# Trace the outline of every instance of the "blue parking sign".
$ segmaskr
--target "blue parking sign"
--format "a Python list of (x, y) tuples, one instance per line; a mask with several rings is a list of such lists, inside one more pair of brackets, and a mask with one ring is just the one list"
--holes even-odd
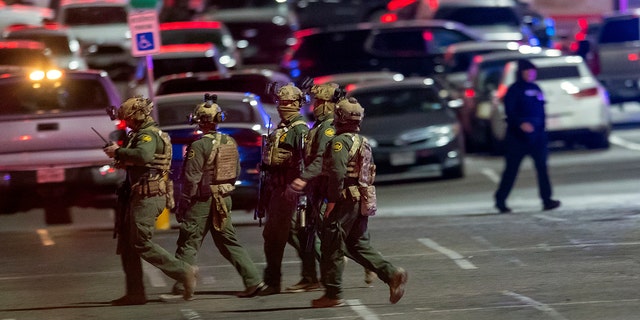
[(139, 51), (151, 51), (155, 49), (154, 37), (152, 32), (146, 32), (144, 33), (136, 34), (137, 38), (136, 44), (138, 52)]

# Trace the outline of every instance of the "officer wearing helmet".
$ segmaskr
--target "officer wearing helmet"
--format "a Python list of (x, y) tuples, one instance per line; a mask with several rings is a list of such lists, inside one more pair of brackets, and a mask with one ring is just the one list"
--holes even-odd
[(319, 308), (339, 306), (344, 304), (342, 282), (342, 275), (345, 261), (343, 256), (347, 255), (367, 269), (375, 272), (381, 280), (389, 285), (391, 303), (397, 303), (403, 295), (407, 277), (406, 271), (394, 266), (383, 258), (381, 254), (370, 245), (367, 227), (369, 216), (375, 214), (375, 189), (373, 185), (375, 173), (371, 149), (367, 139), (358, 134), (364, 114), (364, 110), (354, 97), (340, 101), (335, 110), (334, 123), (336, 130), (336, 135), (330, 142), (324, 153), (324, 169), (328, 177), (327, 202), (321, 234), (321, 272), (325, 292), (323, 296), (312, 301), (312, 307)]
[[(283, 197), (288, 185), (299, 176), (302, 162), (304, 141), (309, 129), (300, 111), (306, 96), (300, 89), (292, 84), (288, 84), (278, 88), (276, 94), (278, 102), (277, 110), (281, 120), (277, 127), (268, 137), (262, 153), (262, 161), (260, 169), (267, 173), (266, 187), (269, 191), (269, 195), (266, 200), (261, 197), (259, 206), (266, 205), (266, 223), (263, 232), (266, 267), (264, 271), (264, 280), (266, 287), (258, 294), (265, 295), (281, 293), (281, 267), (285, 247), (288, 241), (294, 246), (303, 261), (315, 261), (313, 252), (308, 252), (301, 247), (296, 228), (292, 226), (297, 204), (294, 200)], [(310, 270), (303, 269), (303, 274), (313, 280), (318, 285), (315, 267), (315, 262)], [(307, 263), (303, 263), (306, 267)]]
[[(245, 290), (237, 294), (238, 297), (252, 297), (264, 286), (258, 270), (247, 252), (239, 242), (230, 215), (232, 203), (230, 194), (235, 188), (235, 182), (240, 173), (239, 155), (236, 142), (231, 136), (217, 131), (217, 125), (225, 119), (224, 113), (217, 103), (217, 96), (205, 94), (204, 102), (197, 105), (189, 118), (189, 122), (198, 126), (203, 135), (189, 145), (186, 151), (180, 180), (181, 186), (177, 199), (176, 218), (181, 223), (176, 253), (177, 258), (191, 265), (196, 265), (198, 251), (206, 234), (210, 232), (214, 242), (219, 251), (236, 269), (243, 281)], [(175, 282), (172, 294), (179, 295), (183, 290), (180, 282)]]
[(118, 237), (118, 248), (126, 278), (126, 294), (122, 297), (112, 301), (112, 305), (139, 305), (147, 302), (143, 281), (141, 258), (160, 269), (167, 275), (184, 284), (185, 290), (183, 296), (184, 300), (192, 300), (195, 288), (197, 268), (176, 258), (161, 247), (152, 241), (156, 217), (166, 208), (173, 208), (173, 186), (168, 176), (172, 157), (172, 147), (168, 134), (161, 131), (150, 115), (153, 107), (151, 100), (141, 97), (127, 99), (119, 108), (112, 107), (107, 110), (112, 119), (124, 121), (131, 130), (123, 148), (114, 143), (106, 146), (103, 150), (108, 157), (114, 159), (120, 168), (126, 169), (126, 180), (120, 188), (118, 194), (119, 209), (116, 230)]

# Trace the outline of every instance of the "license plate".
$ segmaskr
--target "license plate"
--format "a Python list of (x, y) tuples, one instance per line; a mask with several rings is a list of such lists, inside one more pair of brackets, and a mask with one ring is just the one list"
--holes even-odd
[(65, 179), (65, 173), (64, 168), (49, 168), (47, 169), (43, 169), (37, 170), (37, 183), (42, 183), (63, 182)]
[(399, 153), (391, 153), (390, 156), (390, 164), (394, 166), (406, 165), (410, 165), (415, 163), (416, 161), (416, 157), (414, 152), (401, 152)]

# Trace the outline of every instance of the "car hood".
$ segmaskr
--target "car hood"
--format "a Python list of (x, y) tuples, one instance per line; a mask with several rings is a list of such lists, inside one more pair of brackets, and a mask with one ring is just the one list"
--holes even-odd
[(367, 118), (365, 110), (365, 116), (361, 126), (361, 134), (374, 139), (380, 143), (391, 142), (397, 139), (400, 135), (409, 131), (425, 128), (435, 125), (448, 125), (456, 123), (453, 115), (442, 110), (442, 112), (433, 111), (435, 112), (417, 114), (413, 113), (393, 116), (384, 116)]

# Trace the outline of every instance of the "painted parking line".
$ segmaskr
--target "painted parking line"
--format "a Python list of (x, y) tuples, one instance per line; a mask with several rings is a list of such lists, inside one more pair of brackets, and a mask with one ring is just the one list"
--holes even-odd
[(489, 180), (496, 184), (498, 184), (500, 180), (500, 176), (499, 175), (495, 170), (488, 168), (483, 168), (481, 171), (482, 174), (486, 176)]
[(51, 238), (49, 234), (48, 230), (44, 229), (37, 229), (37, 233), (39, 236), (41, 241), (44, 246), (50, 246), (55, 245), (55, 243)]
[(443, 254), (453, 260), (460, 268), (465, 269), (477, 269), (477, 267), (458, 253), (452, 250), (447, 248), (440, 245), (434, 241), (428, 238), (421, 238), (417, 240), (426, 246), (430, 248)]
[(351, 300), (346, 300), (347, 305), (356, 313), (357, 313), (360, 318), (366, 320), (379, 320), (380, 318), (372, 311), (364, 305), (363, 305), (359, 299), (353, 299)]
[(520, 294), (513, 292), (504, 290), (503, 294), (507, 296), (512, 297), (521, 302), (525, 304), (533, 307), (537, 310), (544, 312), (547, 315), (554, 320), (568, 320), (549, 305), (542, 303), (530, 298)]
[(550, 216), (543, 214), (536, 214), (533, 216), (539, 219), (548, 221), (557, 222), (567, 221), (567, 219), (555, 217)]
[(614, 144), (627, 149), (636, 151), (640, 151), (640, 144), (628, 141), (624, 139), (614, 135), (610, 135), (609, 138), (609, 143)]

